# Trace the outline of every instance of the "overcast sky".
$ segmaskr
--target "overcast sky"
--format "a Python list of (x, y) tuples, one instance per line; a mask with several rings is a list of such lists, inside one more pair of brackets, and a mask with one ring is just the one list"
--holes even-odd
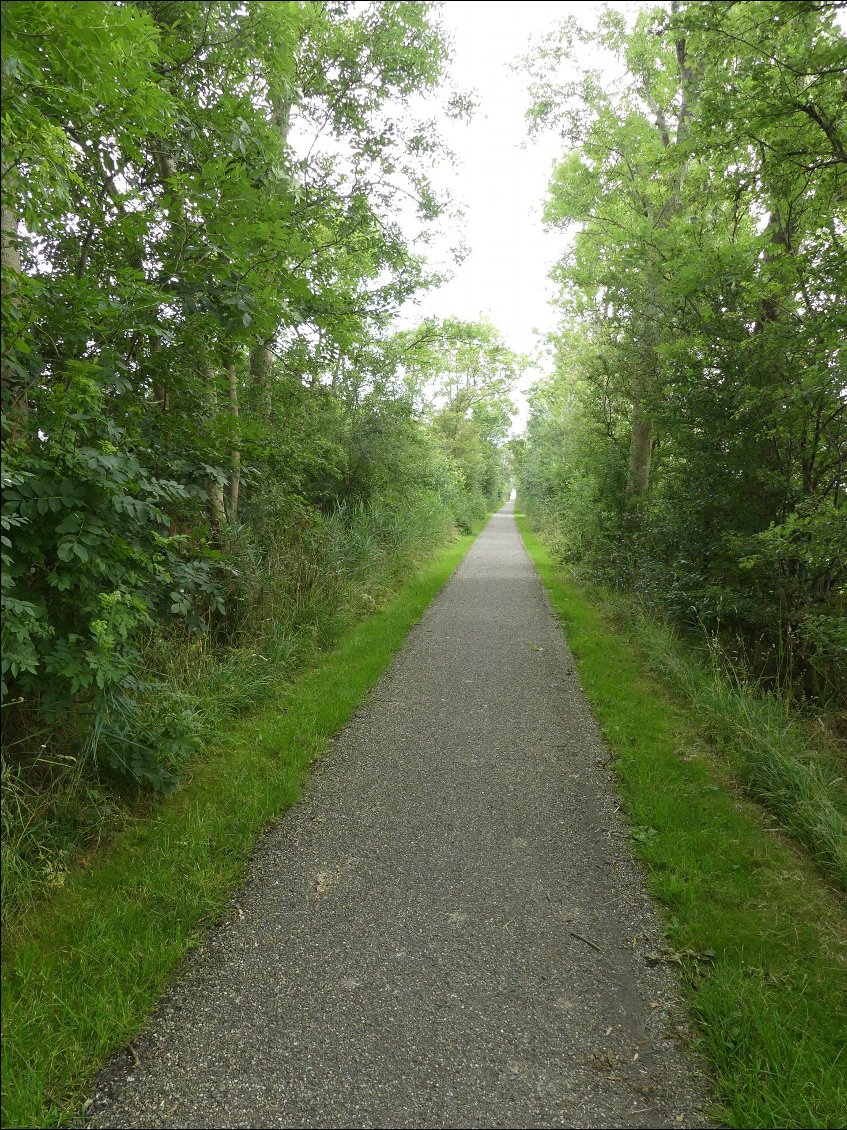
[[(458, 169), (448, 182), (466, 214), (461, 233), (470, 253), (447, 285), (423, 298), (413, 317), (453, 315), (473, 321), (487, 314), (515, 351), (530, 353), (536, 348), (536, 330), (543, 332), (555, 327), (555, 313), (549, 305), (551, 289), (547, 276), (550, 268), (565, 247), (565, 235), (542, 229), (541, 212), (552, 165), (561, 152), (559, 140), (549, 136), (527, 141), (525, 115), (528, 104), (527, 76), (510, 70), (509, 64), (526, 52), (531, 36), (539, 36), (572, 13), (584, 24), (593, 23), (601, 4), (588, 2), (562, 2), (480, 3), (476, 0), (448, 0), (443, 4), (444, 22), (454, 45), (453, 75), (456, 86), (475, 91), (479, 107), (469, 123), (444, 122), (443, 133), (461, 161)], [(520, 431), (525, 420), (525, 401), (519, 395), (516, 428)], [(533, 370), (522, 383), (526, 387), (540, 374)], [(612, 5), (633, 9), (637, 4)]]
[[(537, 340), (536, 330), (546, 332), (556, 325), (556, 315), (550, 304), (549, 269), (566, 247), (566, 235), (542, 230), (541, 213), (552, 164), (561, 153), (560, 141), (548, 135), (528, 142), (524, 116), (528, 105), (527, 76), (510, 70), (509, 64), (526, 53), (531, 36), (539, 37), (571, 13), (585, 26), (593, 26), (603, 4), (592, 0), (523, 0), (519, 3), (444, 0), (443, 19), (454, 46), (453, 76), (456, 87), (474, 90), (480, 107), (469, 123), (443, 122), (443, 133), (460, 159), (459, 168), (448, 184), (466, 211), (461, 235), (471, 251), (447, 285), (425, 296), (415, 309), (404, 311), (409, 321), (431, 315), (475, 320), (487, 314), (515, 351), (533, 353)], [(609, 4), (632, 19), (647, 0), (614, 0)], [(514, 430), (522, 431), (526, 418), (526, 401), (519, 393)], [(540, 375), (535, 369), (521, 382), (524, 390)], [(847, 30), (847, 10), (837, 16), (838, 25)]]

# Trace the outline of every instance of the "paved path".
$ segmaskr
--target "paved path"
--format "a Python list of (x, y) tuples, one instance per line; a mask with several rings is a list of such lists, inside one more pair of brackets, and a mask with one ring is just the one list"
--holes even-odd
[(231, 917), (211, 933), (137, 1045), (138, 1064), (126, 1054), (110, 1065), (91, 1108), (91, 1124), (100, 1127), (625, 1127), (702, 1126), (702, 1092), (682, 1044), (670, 1035), (679, 1021), (670, 972), (644, 959), (660, 948), (656, 922), (620, 823), (606, 755), (573, 672), (570, 654), (518, 535), (509, 505), (493, 518), (366, 704), (316, 769), (304, 798), (264, 840)]

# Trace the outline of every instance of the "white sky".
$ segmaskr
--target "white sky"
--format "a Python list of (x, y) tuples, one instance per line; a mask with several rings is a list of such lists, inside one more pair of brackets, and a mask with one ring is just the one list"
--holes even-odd
[[(549, 303), (552, 290), (547, 273), (566, 248), (566, 235), (542, 230), (541, 214), (552, 164), (562, 153), (561, 141), (549, 134), (527, 141), (524, 115), (528, 105), (527, 75), (511, 71), (508, 64), (526, 53), (531, 35), (538, 38), (570, 14), (585, 26), (593, 26), (603, 4), (594, 0), (521, 0), (517, 1), (444, 0), (443, 21), (454, 45), (453, 80), (456, 87), (475, 91), (479, 108), (469, 123), (442, 122), (443, 135), (461, 160), (456, 174), (447, 182), (466, 212), (461, 234), (471, 252), (448, 283), (403, 312), (406, 323), (428, 316), (454, 316), (473, 321), (486, 314), (515, 351), (533, 354), (540, 333), (554, 329), (557, 315)], [(541, 374), (534, 368), (526, 373), (514, 401), (518, 409), (512, 430), (521, 433), (527, 421), (527, 404), (523, 394)], [(608, 6), (622, 11), (631, 19), (649, 0), (613, 0)], [(841, 10), (835, 19), (842, 29), (847, 28), (847, 12)]]
[[(551, 286), (546, 275), (565, 247), (566, 236), (542, 229), (541, 213), (553, 162), (562, 154), (561, 142), (548, 134), (528, 141), (524, 115), (529, 103), (527, 75), (509, 70), (509, 64), (527, 51), (530, 37), (541, 35), (572, 13), (584, 24), (593, 24), (601, 4), (584, 0), (569, 3), (556, 0), (481, 3), (477, 0), (445, 0), (442, 19), (454, 45), (453, 80), (457, 88), (474, 90), (479, 106), (470, 123), (443, 122), (443, 136), (460, 158), (459, 170), (447, 181), (465, 213), (461, 234), (470, 252), (447, 285), (423, 297), (419, 304), (403, 313), (409, 318), (454, 316), (473, 321), (487, 314), (514, 351), (532, 353), (538, 341), (536, 331), (547, 332), (555, 327), (556, 315), (549, 303)], [(526, 421), (526, 402), (521, 392), (514, 398), (518, 409), (514, 431), (521, 431)], [(525, 391), (539, 376), (538, 369), (527, 372), (520, 386)], [(632, 9), (635, 3), (618, 3), (609, 6)]]

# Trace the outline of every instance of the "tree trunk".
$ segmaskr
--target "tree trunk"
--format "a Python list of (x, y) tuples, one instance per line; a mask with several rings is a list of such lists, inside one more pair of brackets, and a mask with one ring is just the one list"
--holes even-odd
[(653, 423), (646, 411), (642, 401), (638, 398), (633, 404), (633, 420), (627, 471), (626, 496), (631, 506), (637, 508), (643, 501), (647, 494), (649, 486), (653, 435)]
[[(638, 510), (649, 490), (654, 429), (653, 421), (643, 399), (657, 393), (659, 372), (657, 344), (662, 338), (663, 307), (659, 296), (660, 289), (648, 266), (647, 290), (644, 314), (644, 342), (643, 357), (633, 396), (633, 416), (627, 470), (626, 497), (630, 508)], [(665, 112), (651, 90), (649, 72), (645, 74), (643, 94), (656, 119), (656, 126), (664, 148), (669, 149), (674, 141), (678, 145), (688, 137), (693, 108), (699, 94), (696, 76), (689, 62), (685, 37), (679, 34), (675, 42), (680, 94), (674, 140)], [(667, 199), (656, 217), (656, 229), (665, 229), (680, 209), (685, 178), (690, 164), (690, 157), (680, 162), (671, 182)], [(671, 15), (676, 18), (680, 8), (679, 0), (672, 0)]]
[[(4, 205), (2, 209), (2, 266), (6, 272), (11, 272), (13, 277), (19, 275), (21, 271), (21, 262), (17, 239), (18, 237), (16, 217), (11, 209)], [(3, 297), (12, 289), (8, 282), (3, 284)]]
[[(223, 485), (218, 479), (209, 477), (206, 481), (207, 503), (210, 522), (216, 534), (220, 536), (226, 524), (226, 516)], [(217, 412), (218, 398), (216, 382), (216, 375), (213, 365), (207, 361), (205, 369), (206, 403), (206, 415), (209, 420), (214, 419)]]
[[(274, 356), (272, 351), (273, 337), (257, 340), (251, 348), (249, 358), (249, 369), (252, 388), (252, 402), (259, 417), (265, 420), (269, 418), (271, 409), (271, 379)], [(286, 145), (290, 127), (292, 104), (290, 100), (274, 99), (271, 109), (271, 121), (278, 131), (284, 149)], [(237, 400), (234, 415), (238, 415)]]
[(663, 312), (656, 281), (647, 267), (647, 293), (643, 316), (642, 336), (632, 394), (632, 426), (627, 468), (626, 496), (628, 507), (638, 510), (649, 491), (654, 425), (648, 403), (659, 394), (660, 378), (658, 346), (663, 334)]
[[(154, 373), (153, 380), (153, 394), (154, 400), (159, 408), (163, 412), (167, 412), (169, 407), (169, 393), (166, 386), (157, 382)], [(148, 338), (148, 349), (151, 362), (151, 369), (153, 366), (153, 358), (161, 351), (161, 338), (155, 334), (150, 334)]]
[[(764, 235), (768, 236), (770, 246), (765, 249), (763, 259), (765, 265), (770, 266), (784, 254), (793, 254), (792, 247), (794, 231), (783, 223), (779, 208), (772, 205)], [(754, 323), (753, 334), (760, 334), (768, 323), (778, 323), (782, 317), (781, 299), (776, 295), (770, 294), (762, 300), (762, 317)]]
[[(184, 201), (176, 194), (171, 181), (177, 174), (177, 167), (174, 158), (162, 139), (154, 139), (149, 150), (162, 184), (163, 199), (172, 236), (174, 249), (169, 272), (177, 275), (182, 265), (185, 221)], [(150, 13), (157, 24), (166, 32), (171, 32), (179, 16), (179, 4), (167, 5), (154, 5)], [(170, 394), (166, 385), (157, 381), (153, 379), (153, 397), (161, 412), (167, 412), (170, 407)], [(147, 338), (151, 358), (161, 349), (161, 337), (153, 333)], [(141, 268), (140, 258), (137, 267)]]
[(273, 360), (273, 355), (269, 342), (258, 342), (251, 348), (249, 363), (255, 401), (256, 410), (260, 418), (266, 419), (270, 416), (271, 402), (271, 376)]
[[(241, 454), (236, 440), (236, 444), (231, 452), (231, 469), (228, 494), (229, 494), (230, 520), (233, 524), (237, 523), (241, 467)], [(239, 416), (238, 382), (237, 365), (233, 358), (228, 367), (229, 411), (236, 429), (236, 436)]]
[[(17, 280), (21, 273), (21, 261), (18, 240), (17, 217), (12, 209), (4, 204), (0, 218), (0, 257), (4, 279), (2, 286), (2, 299), (4, 303), (11, 300), (17, 287)], [(28, 405), (26, 388), (10, 365), (8, 357), (4, 351), (0, 365), (0, 382), (9, 431), (10, 443), (17, 439), (19, 428), (25, 429), (28, 417)]]

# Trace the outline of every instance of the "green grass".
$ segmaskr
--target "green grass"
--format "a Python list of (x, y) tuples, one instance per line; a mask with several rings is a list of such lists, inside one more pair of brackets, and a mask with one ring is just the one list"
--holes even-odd
[(847, 797), (845, 751), (818, 721), (787, 710), (785, 701), (748, 682), (726, 665), (713, 648), (704, 658), (702, 647), (696, 652), (665, 623), (642, 609), (629, 609), (622, 621), (631, 636), (649, 655), (651, 667), (696, 710), (699, 726), (727, 759), (748, 794), (765, 805), (777, 818), (782, 828), (810, 850), (821, 867), (847, 892)]
[(2, 925), (13, 922), (64, 884), (75, 859), (109, 842), (145, 803), (137, 779), (109, 770), (107, 749), (123, 757), (147, 748), (163, 770), (177, 778), (244, 714), (272, 700), (279, 688), (352, 625), (384, 605), (414, 571), (453, 535), (454, 522), (442, 503), (424, 492), (400, 504), (376, 498), (364, 503), (339, 505), (326, 515), (311, 508), (302, 526), (286, 522), (286, 507), (264, 514), (257, 525), (232, 531), (227, 551), (234, 571), (222, 582), (225, 611), (209, 617), (208, 630), (198, 631), (179, 618), (153, 624), (134, 641), (138, 651), (131, 668), (105, 696), (79, 695), (67, 715), (39, 722), (35, 704), (20, 702), (21, 715), (5, 709), (0, 812), (3, 848), (0, 864)]
[(679, 961), (700, 1044), (711, 1067), (719, 1106), (716, 1116), (732, 1127), (843, 1127), (847, 1122), (847, 930), (844, 900), (807, 854), (776, 828), (772, 817), (744, 795), (734, 768), (748, 756), (729, 757), (726, 739), (717, 750), (703, 740), (702, 721), (651, 668), (650, 656), (607, 617), (585, 591), (568, 582), (524, 517), (518, 516), (522, 535), (574, 652), (582, 684), (613, 754), (622, 798), (633, 832), (633, 848), (646, 864), (648, 888), (660, 903), (669, 948)]
[(104, 850), (70, 871), (64, 887), (6, 931), (3, 967), (4, 1040), (3, 1045), (4, 1125), (11, 1127), (55, 1126), (80, 1117), (80, 1106), (100, 1064), (139, 1034), (150, 1009), (184, 957), (223, 909), (262, 830), (296, 800), (311, 762), (325, 752), (330, 738), (347, 722), (436, 594), (460, 562), (474, 538), (466, 536), (443, 551), (411, 580), (381, 612), (347, 630), (336, 644), (290, 685), (281, 687), (274, 702), (221, 735), (206, 757), (193, 765), (183, 788), (125, 830)]

